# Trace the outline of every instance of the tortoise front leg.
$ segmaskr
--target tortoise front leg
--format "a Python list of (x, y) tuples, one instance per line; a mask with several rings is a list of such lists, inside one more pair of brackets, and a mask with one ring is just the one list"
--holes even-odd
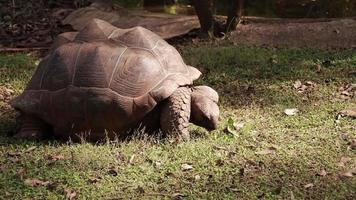
[(36, 117), (28, 115), (22, 115), (19, 120), (21, 121), (21, 127), (19, 132), (14, 135), (14, 138), (19, 139), (40, 139), (44, 137), (46, 131), (48, 131), (49, 127), (49, 125), (47, 124), (42, 120)]
[(184, 140), (186, 141), (190, 139), (190, 135), (188, 130), (191, 108), (191, 89), (186, 87), (180, 87), (170, 96), (164, 104), (162, 108), (160, 120), (160, 125), (163, 132), (167, 134), (178, 134), (178, 141)]

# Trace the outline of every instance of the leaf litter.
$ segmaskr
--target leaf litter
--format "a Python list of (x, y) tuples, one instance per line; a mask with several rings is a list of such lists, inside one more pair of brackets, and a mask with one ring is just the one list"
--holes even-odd
[(274, 154), (276, 152), (277, 148), (275, 147), (269, 147), (265, 149), (254, 153), (257, 155), (263, 155)]

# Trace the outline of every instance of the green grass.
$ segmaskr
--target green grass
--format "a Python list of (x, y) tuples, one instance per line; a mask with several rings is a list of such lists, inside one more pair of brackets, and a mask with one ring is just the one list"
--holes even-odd
[[(0, 168), (0, 193), (3, 199), (64, 199), (64, 189), (75, 190), (77, 199), (170, 199), (174, 193), (184, 194), (184, 199), (356, 199), (356, 175), (348, 178), (339, 175), (345, 171), (356, 168), (356, 151), (349, 148), (349, 142), (356, 137), (356, 125), (355, 120), (343, 117), (339, 123), (335, 123), (335, 116), (340, 110), (356, 106), (355, 96), (348, 100), (341, 100), (338, 96), (338, 88), (348, 83), (356, 83), (356, 79), (353, 73), (356, 69), (356, 50), (341, 50), (319, 51), (304, 49), (271, 49), (254, 47), (218, 46), (201, 45), (197, 47), (191, 46), (179, 47), (180, 51), (188, 64), (198, 67), (205, 74), (196, 84), (207, 84), (216, 89), (220, 95), (221, 122), (219, 130), (209, 133), (197, 127), (192, 127), (193, 137), (192, 141), (177, 145), (149, 138), (120, 142), (116, 141), (103, 144), (92, 144), (88, 143), (76, 144), (53, 141), (32, 142), (28, 141), (16, 141), (7, 135), (16, 129), (15, 112), (4, 102), (0, 102)], [(37, 58), (32, 55), (20, 54), (2, 55), (0, 57), (0, 85), (14, 90), (16, 95), (21, 92), (34, 71)], [(317, 86), (299, 94), (293, 87), (295, 80), (315, 82)], [(50, 181), (52, 185), (34, 187), (24, 184), (24, 179), (35, 178), (45, 181)], [(226, 128), (229, 120), (238, 123), (244, 123), (243, 128), (231, 134)], [(295, 116), (286, 116), (283, 112), (285, 108), (297, 108), (300, 112)], [(276, 148), (275, 153), (264, 155), (255, 153), (270, 147)], [(343, 167), (337, 165), (341, 157), (352, 158)], [(47, 157), (60, 155), (65, 158), (52, 163)], [(190, 164), (194, 169), (187, 171), (182, 171), (181, 164)], [(93, 184), (87, 181), (95, 177), (101, 177), (100, 181)], [(316, 64), (321, 64), (322, 73), (316, 73)], [(316, 176), (322, 170), (326, 170), (327, 176)], [(21, 178), (17, 173), (21, 169), (26, 169)], [(37, 148), (26, 153), (26, 150), (33, 146)], [(313, 187), (306, 188), (311, 182)], [(17, 152), (18, 156), (11, 155)]]

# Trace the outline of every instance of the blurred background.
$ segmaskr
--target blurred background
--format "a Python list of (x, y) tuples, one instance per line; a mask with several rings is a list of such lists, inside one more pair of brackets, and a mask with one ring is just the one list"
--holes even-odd
[[(356, 0), (245, 0), (245, 15), (267, 17), (305, 18), (344, 17), (349, 17), (356, 16)], [(149, 9), (150, 11), (163, 12), (174, 14), (194, 14), (194, 10), (189, 0), (118, 0), (114, 0), (114, 2), (124, 7), (145, 9)], [(214, 10), (215, 14), (226, 14), (231, 4), (229, 0), (211, 0), (211, 2), (214, 6)]]

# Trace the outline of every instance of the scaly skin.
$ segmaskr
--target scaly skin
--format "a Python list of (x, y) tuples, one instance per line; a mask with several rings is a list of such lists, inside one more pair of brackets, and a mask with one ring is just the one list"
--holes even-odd
[(183, 140), (186, 141), (190, 139), (190, 137), (188, 129), (191, 110), (191, 89), (187, 87), (180, 87), (169, 97), (165, 103), (162, 108), (160, 122), (162, 131), (167, 134), (177, 134), (179, 141)]
[(48, 126), (46, 123), (39, 119), (35, 117), (26, 115), (24, 115), (20, 117), (21, 123), (22, 123), (20, 131), (16, 134), (13, 136), (17, 139), (34, 139), (34, 140), (43, 138), (48, 128)]

